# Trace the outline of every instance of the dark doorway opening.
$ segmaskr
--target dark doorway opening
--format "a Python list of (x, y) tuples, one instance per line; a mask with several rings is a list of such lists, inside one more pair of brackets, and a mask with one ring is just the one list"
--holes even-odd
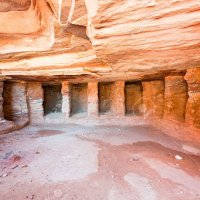
[(72, 84), (71, 89), (71, 115), (79, 114), (83, 113), (81, 114), (86, 114), (87, 112), (87, 103), (88, 99), (87, 90), (87, 84), (85, 83), (81, 83), (83, 84)]
[(43, 101), (44, 113), (46, 115), (52, 113), (61, 113), (62, 111), (62, 98), (61, 89), (61, 85), (43, 85), (44, 93), (44, 103)]
[(112, 106), (113, 100), (112, 100), (114, 88), (114, 83), (110, 82), (101, 82), (103, 83), (99, 83), (98, 88), (99, 104), (99, 113), (102, 114), (111, 113), (112, 111)]
[(137, 116), (142, 114), (142, 101), (143, 103), (142, 96), (142, 85), (139, 83), (135, 83), (127, 82), (125, 85), (125, 102), (126, 114), (129, 115), (135, 115)]

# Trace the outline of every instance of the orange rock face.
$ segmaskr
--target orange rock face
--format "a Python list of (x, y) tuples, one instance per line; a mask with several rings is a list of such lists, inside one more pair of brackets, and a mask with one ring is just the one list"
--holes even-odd
[(142, 86), (140, 83), (127, 83), (125, 87), (125, 100), (126, 110), (126, 114), (135, 115), (133, 116), (138, 116), (142, 114), (143, 112), (142, 105), (143, 101)]
[(194, 68), (196, 69), (191, 69), (187, 70), (187, 72), (185, 76), (185, 80), (187, 81), (188, 87), (188, 91), (189, 97), (186, 108), (186, 123), (197, 128), (200, 128), (200, 102), (200, 68)]
[(135, 80), (164, 77), (162, 73), (174, 72), (174, 70), (179, 71), (195, 67), (199, 64), (200, 58), (200, 52), (199, 45), (200, 37), (199, 30), (200, 6), (197, 0), (191, 0), (181, 1), (177, 0), (168, 2), (167, 1), (131, 0), (124, 1), (84, 0), (42, 0), (38, 1), (34, 0), (8, 0), (0, 0), (1, 5), (0, 12), (0, 64), (1, 76), (8, 76), (12, 78), (23, 79), (37, 80), (37, 77), (45, 77), (50, 80), (57, 79), (57, 76), (64, 76), (64, 78), (70, 80), (73, 75), (73, 80), (79, 76), (85, 81), (93, 79), (104, 80)]
[[(3, 98), (3, 83), (0, 84), (0, 120), (5, 115), (6, 119), (14, 120), (20, 117), (24, 117), (32, 123), (45, 122), (45, 112), (49, 105), (45, 104), (45, 98), (53, 104), (58, 98), (54, 98), (54, 93), (60, 97), (59, 108), (62, 117), (68, 119), (82, 110), (86, 117), (93, 118), (106, 115), (124, 118), (131, 116), (148, 118), (167, 119), (185, 123), (200, 129), (200, 110), (199, 106), (200, 96), (200, 73), (198, 68), (200, 61), (200, 50), (199, 46), (200, 36), (200, 3), (196, 0), (187, 0), (183, 1), (177, 0), (170, 1), (142, 0), (53, 0), (0, 0), (0, 80), (5, 81)], [(45, 97), (45, 86), (52, 87), (56, 85), (57, 90), (51, 95), (51, 90), (46, 91), (47, 95)]]
[(144, 117), (147, 118), (157, 118), (162, 119), (163, 115), (164, 107), (164, 89), (165, 91), (164, 85), (164, 81), (160, 80), (155, 80), (157, 81), (152, 81), (142, 82), (143, 90), (143, 95), (144, 113)]
[(3, 119), (4, 118), (3, 107), (3, 100), (4, 102), (3, 97), (3, 95), (2, 97), (3, 93), (3, 89), (4, 83), (2, 82), (0, 82), (0, 119)]
[(27, 87), (26, 83), (5, 83), (4, 90), (4, 97), (3, 95), (4, 100), (4, 104), (5, 118), (14, 121), (19, 119), (20, 118), (28, 118), (28, 109), (26, 95), (26, 87)]
[(29, 82), (27, 88), (27, 94), (28, 100), (29, 114), (30, 122), (34, 124), (35, 123), (43, 123), (43, 118), (44, 114), (43, 107), (43, 102), (44, 98), (43, 97), (43, 92), (42, 85), (41, 83), (33, 82)]
[(167, 119), (174, 120), (182, 122), (184, 122), (185, 118), (185, 110), (188, 97), (187, 86), (187, 84), (183, 76), (169, 76), (165, 78), (165, 99), (164, 114), (164, 118)]
[(92, 83), (88, 83), (88, 92), (87, 90), (88, 98), (88, 116), (91, 117), (97, 117), (98, 115), (98, 83), (96, 82), (90, 82)]
[(86, 0), (86, 4), (88, 11), (88, 32), (90, 39), (97, 54), (104, 61), (112, 66), (115, 71), (125, 74), (137, 74), (138, 71), (145, 74), (149, 71), (154, 72), (158, 70), (175, 69), (181, 69), (186, 68), (186, 65), (192, 67), (200, 63), (200, 52), (199, 45), (200, 36), (199, 32), (200, 26), (199, 22), (200, 12), (199, 13), (200, 6), (199, 2), (195, 0), (191, 0), (181, 1), (177, 0), (173, 1), (127, 0), (110, 1), (98, 0)]
[(30, 7), (31, 3), (31, 0), (6, 0), (7, 1), (3, 0), (0, 0), (0, 4), (1, 4), (0, 8), (0, 12), (18, 11), (21, 11), (26, 10)]

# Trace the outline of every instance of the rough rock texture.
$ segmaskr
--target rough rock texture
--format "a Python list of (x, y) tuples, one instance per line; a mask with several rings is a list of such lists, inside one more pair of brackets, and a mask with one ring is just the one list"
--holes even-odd
[(188, 93), (187, 84), (183, 76), (169, 76), (165, 78), (165, 99), (164, 114), (164, 118), (167, 119), (183, 122), (184, 122), (185, 118), (185, 110), (188, 97)]
[(3, 97), (3, 95), (2, 97), (3, 93), (4, 82), (0, 82), (0, 119), (4, 118), (3, 107), (3, 100), (4, 102)]
[(64, 117), (68, 118), (70, 115), (70, 110), (71, 96), (70, 92), (71, 86), (69, 82), (63, 81), (62, 84), (62, 97), (63, 95), (62, 100), (62, 112), (64, 115)]
[(67, 22), (68, 20), (68, 18), (72, 2), (72, 0), (47, 0), (47, 1), (49, 4), (51, 8), (54, 13), (56, 18), (58, 19), (59, 23), (63, 24)]
[(5, 82), (4, 89), (3, 97), (4, 99), (4, 113), (5, 119), (13, 121), (17, 121), (21, 119), (28, 118), (27, 96), (27, 84), (22, 82)]
[(77, 80), (93, 81), (97, 79), (103, 81), (128, 80), (133, 80), (159, 78), (168, 73), (198, 66), (200, 59), (200, 53), (199, 44), (200, 36), (199, 32), (200, 6), (198, 1), (194, 0), (188, 0), (184, 1), (174, 0), (173, 1), (127, 0), (112, 1), (108, 0), (78, 0), (74, 1), (70, 0), (11, 0), (0, 0), (1, 5), (0, 12), (0, 66), (1, 76), (7, 78), (33, 80), (38, 81), (38, 78), (49, 80), (58, 80), (61, 78), (65, 80)]
[(113, 96), (113, 112), (114, 112), (116, 117), (124, 116), (125, 114), (125, 92), (124, 94), (125, 86), (125, 82), (123, 81), (116, 81), (115, 84)]
[(87, 85), (86, 83), (83, 83), (79, 84), (72, 84), (71, 89), (71, 115), (80, 114), (85, 114), (87, 113), (88, 93)]
[(98, 84), (98, 90), (99, 106), (99, 113), (102, 114), (113, 114), (114, 110), (112, 109), (114, 108), (113, 103), (113, 99), (115, 87), (115, 84), (112, 82), (102, 82)]
[[(151, 117), (162, 118), (163, 112), (163, 81), (152, 81), (164, 79), (167, 75), (165, 81), (165, 101), (164, 118), (184, 122), (187, 97), (187, 86), (185, 80), (176, 74), (183, 74), (189, 69), (185, 78), (189, 87), (189, 98), (186, 110), (186, 123), (199, 128), (199, 110), (198, 106), (199, 94), (197, 82), (199, 84), (198, 78), (194, 79), (196, 71), (192, 73), (192, 68), (199, 66), (200, 60), (200, 50), (199, 46), (200, 36), (200, 3), (196, 0), (187, 0), (183, 1), (177, 0), (168, 1), (144, 0), (54, 0), (0, 0), (0, 80), (11, 81), (6, 85), (4, 110), (6, 118), (14, 120), (22, 116), (27, 116), (29, 110), (29, 116), (32, 123), (40, 123), (44, 121), (43, 102), (45, 110), (52, 111), (59, 100), (59, 113), (65, 119), (71, 119), (70, 115), (83, 113), (91, 117), (99, 114), (111, 114), (111, 116), (123, 116), (127, 119), (123, 114), (142, 115), (145, 110), (144, 117)], [(49, 100), (48, 95), (43, 96), (43, 86), (50, 85), (62, 84), (62, 89), (57, 90)], [(26, 106), (23, 88), (13, 85), (22, 84), (18, 81), (29, 81), (28, 86), (28, 110)], [(0, 89), (0, 119), (3, 115)], [(61, 106), (61, 99), (56, 98), (58, 93), (63, 97)], [(141, 82), (143, 82), (144, 93), (142, 93)], [(52, 105), (47, 105), (50, 100)], [(24, 99), (19, 103), (19, 99)], [(14, 92), (10, 90), (14, 88)]]
[(14, 122), (10, 121), (4, 119), (4, 112), (3, 105), (4, 101), (3, 96), (4, 84), (3, 80), (1, 83), (0, 81), (0, 135), (3, 134), (8, 133), (14, 130), (15, 128), (16, 130), (16, 126)]
[[(54, 32), (53, 15), (50, 9), (44, 0), (37, 1), (33, 0), (31, 5), (29, 9), (25, 11), (5, 12), (0, 12), (0, 43), (1, 47), (0, 50), (0, 54), (2, 54), (31, 51), (40, 51), (49, 50), (52, 46), (54, 42)], [(12, 7), (15, 8), (15, 6)]]
[(126, 83), (125, 88), (125, 98), (126, 110), (126, 114), (140, 115), (143, 113), (142, 106), (143, 99), (142, 96), (142, 85), (139, 83)]
[(85, 3), (85, 0), (77, 0), (73, 2), (71, 8), (71, 12), (69, 16), (69, 22), (70, 22), (77, 25), (86, 26), (87, 24), (87, 11)]
[(27, 91), (29, 112), (30, 123), (36, 124), (41, 123), (43, 123), (44, 119), (43, 100), (43, 90), (42, 85), (41, 83), (33, 82), (29, 82), (28, 84)]
[(9, 121), (4, 119), (0, 119), (0, 135), (3, 134), (5, 134), (17, 129), (17, 128), (16, 124), (12, 121)]
[(52, 113), (61, 113), (62, 111), (62, 99), (61, 88), (61, 84), (57, 84), (55, 85), (49, 84), (51, 85), (43, 85), (44, 95), (44, 103), (43, 101), (44, 113), (46, 115)]
[(185, 76), (185, 80), (187, 81), (188, 87), (188, 91), (189, 97), (186, 108), (186, 120), (185, 118), (186, 123), (193, 126), (197, 128), (200, 128), (200, 68), (193, 68), (195, 69), (191, 69), (187, 70), (187, 72)]
[(190, 0), (182, 1), (178, 0), (168, 1), (142, 0), (120, 0), (116, 1), (104, 0), (85, 0), (88, 12), (88, 35), (98, 56), (105, 62), (112, 66), (113, 70), (126, 75), (132, 76), (136, 75), (141, 76), (149, 71), (154, 72), (158, 70), (175, 69), (182, 69), (188, 66), (193, 67), (199, 63), (200, 59), (200, 53), (199, 44), (200, 36), (199, 32), (200, 24), (199, 22), (200, 14), (199, 10), (200, 6), (199, 2), (195, 0)]
[(18, 11), (26, 10), (30, 7), (31, 3), (31, 0), (6, 0), (7, 1), (3, 0), (0, 0), (0, 4), (1, 4), (0, 8), (0, 12)]
[(144, 114), (144, 118), (157, 118), (162, 119), (163, 115), (164, 107), (164, 91), (165, 89), (163, 80), (154, 80), (156, 81), (152, 81), (142, 82), (143, 90), (143, 96)]
[(91, 117), (97, 117), (98, 115), (98, 82), (89, 82), (88, 85), (88, 107), (87, 105), (88, 109), (88, 116)]

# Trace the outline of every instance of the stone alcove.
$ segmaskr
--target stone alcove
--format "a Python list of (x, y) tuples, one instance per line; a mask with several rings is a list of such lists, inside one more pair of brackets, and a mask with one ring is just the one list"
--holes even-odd
[(87, 83), (81, 83), (79, 84), (72, 84), (71, 87), (71, 116), (76, 115), (86, 115), (87, 113), (87, 103), (88, 99), (87, 90)]
[(44, 95), (43, 108), (44, 106), (44, 115), (47, 115), (53, 113), (61, 113), (62, 111), (62, 97), (61, 90), (61, 86), (60, 84), (58, 85), (43, 85)]

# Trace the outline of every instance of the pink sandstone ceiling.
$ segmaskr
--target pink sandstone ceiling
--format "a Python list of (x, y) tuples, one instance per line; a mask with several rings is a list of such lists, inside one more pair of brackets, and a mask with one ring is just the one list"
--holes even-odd
[(106, 80), (119, 79), (125, 80), (158, 77), (162, 76), (162, 74), (178, 72), (189, 68), (198, 67), (200, 62), (200, 1), (194, 0), (115, 0), (0, 0), (0, 77), (7, 79), (17, 78), (30, 79), (39, 79), (43, 77), (47, 79), (54, 79), (61, 78), (85, 80), (90, 79)]

